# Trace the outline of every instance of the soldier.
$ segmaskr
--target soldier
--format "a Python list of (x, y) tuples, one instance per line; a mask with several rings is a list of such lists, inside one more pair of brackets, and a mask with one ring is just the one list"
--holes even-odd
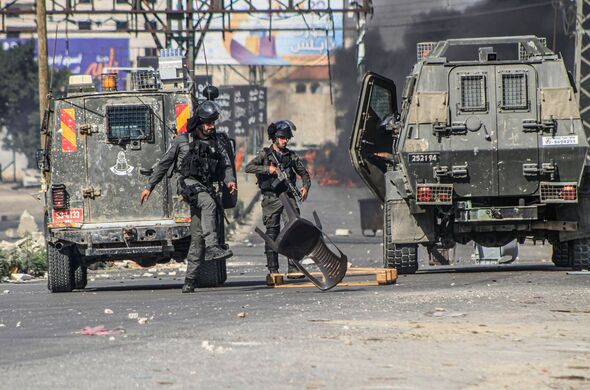
[[(286, 190), (291, 203), (299, 213), (299, 210), (294, 195), (287, 191), (285, 186), (273, 187), (273, 182), (277, 177), (277, 168), (274, 162), (273, 155), (287, 174), (292, 184), (296, 189), (296, 174), (301, 177), (303, 186), (300, 191), (302, 201), (306, 200), (311, 184), (310, 176), (299, 157), (287, 148), (287, 144), (293, 136), (293, 131), (297, 129), (291, 120), (281, 120), (270, 124), (267, 131), (272, 144), (259, 152), (255, 158), (248, 163), (245, 169), (246, 173), (256, 174), (258, 185), (261, 190), (263, 197), (261, 204), (263, 212), (263, 222), (266, 228), (266, 234), (275, 240), (280, 232), (280, 220), (283, 207), (278, 195)], [(265, 252), (267, 259), (267, 267), (270, 273), (278, 273), (279, 266), (278, 253), (274, 252), (269, 246), (265, 244)], [(298, 272), (295, 266), (289, 262), (288, 273)]]
[(182, 133), (177, 136), (156, 167), (149, 179), (148, 184), (141, 194), (141, 203), (147, 201), (151, 192), (166, 174), (170, 177), (174, 171), (180, 173), (179, 183), (180, 193), (189, 204), (191, 209), (191, 240), (187, 256), (188, 265), (184, 285), (182, 289), (183, 293), (194, 293), (197, 270), (202, 260), (221, 260), (232, 256), (232, 252), (228, 249), (219, 245), (217, 228), (217, 204), (214, 185), (223, 181), (231, 194), (238, 190), (229, 155), (219, 135), (215, 133), (215, 122), (219, 116), (219, 107), (212, 101), (205, 101), (197, 109), (196, 115), (189, 119), (188, 126), (188, 133)]

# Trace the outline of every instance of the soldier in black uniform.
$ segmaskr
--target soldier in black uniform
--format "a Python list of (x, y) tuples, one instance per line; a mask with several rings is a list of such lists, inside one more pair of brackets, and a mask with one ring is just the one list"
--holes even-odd
[[(306, 200), (311, 184), (310, 176), (299, 156), (287, 148), (288, 141), (293, 137), (293, 131), (297, 129), (290, 120), (281, 120), (270, 124), (268, 131), (268, 136), (272, 143), (269, 147), (264, 148), (247, 165), (245, 169), (246, 173), (256, 174), (257, 180), (263, 196), (262, 202), (263, 222), (266, 228), (266, 234), (275, 240), (280, 231), (280, 220), (283, 207), (278, 195), (287, 189), (282, 186), (273, 189), (273, 182), (277, 177), (277, 169), (271, 156), (273, 155), (287, 174), (292, 184), (296, 189), (296, 174), (301, 177), (303, 186), (300, 190), (302, 201)], [(267, 267), (270, 273), (277, 273), (279, 268), (278, 254), (266, 245), (265, 252), (267, 259)], [(296, 200), (293, 195), (287, 192), (289, 199), (295, 208), (299, 212)], [(289, 262), (289, 273), (299, 271)]]
[(191, 240), (187, 256), (188, 263), (185, 281), (182, 292), (187, 293), (194, 292), (198, 268), (202, 260), (221, 260), (232, 256), (232, 252), (228, 249), (219, 245), (217, 229), (217, 205), (214, 184), (226, 185), (230, 193), (237, 191), (236, 180), (227, 148), (227, 144), (220, 134), (215, 133), (215, 122), (219, 116), (219, 107), (212, 101), (205, 101), (197, 109), (196, 115), (189, 119), (187, 133), (181, 133), (175, 138), (150, 177), (147, 186), (141, 194), (141, 203), (148, 200), (151, 192), (167, 173), (170, 178), (174, 172), (180, 173), (179, 186), (184, 199), (189, 203), (191, 210)]

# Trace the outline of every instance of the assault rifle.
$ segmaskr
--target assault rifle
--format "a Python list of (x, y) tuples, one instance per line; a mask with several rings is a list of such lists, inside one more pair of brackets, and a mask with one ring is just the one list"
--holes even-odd
[(277, 179), (275, 179), (271, 185), (274, 190), (282, 190), (283, 186), (286, 187), (286, 191), (292, 195), (296, 199), (298, 203), (303, 203), (303, 197), (294, 184), (290, 181), (289, 176), (286, 171), (288, 169), (292, 169), (291, 167), (287, 168), (280, 164), (274, 152), (271, 151), (270, 156), (273, 163), (276, 167)]

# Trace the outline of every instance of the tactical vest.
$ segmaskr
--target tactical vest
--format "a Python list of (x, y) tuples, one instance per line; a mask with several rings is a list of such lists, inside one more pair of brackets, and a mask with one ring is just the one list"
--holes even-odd
[(180, 169), (180, 175), (184, 178), (192, 178), (207, 186), (216, 181), (221, 181), (220, 166), (220, 162), (222, 158), (216, 141), (214, 141), (215, 147), (204, 141), (196, 139), (189, 143), (189, 151), (183, 158)]
[[(296, 175), (293, 168), (294, 168), (295, 161), (292, 157), (292, 152), (288, 150), (281, 157), (279, 153), (274, 153), (281, 166), (282, 170), (287, 173), (290, 181), (296, 186)], [(272, 183), (277, 177), (273, 175), (265, 173), (265, 174), (256, 174), (258, 185), (262, 192), (274, 191), (272, 187)], [(274, 160), (270, 157), (273, 152), (272, 148), (266, 147), (263, 150), (265, 155), (264, 160), (264, 165), (269, 166), (271, 162), (275, 165)]]

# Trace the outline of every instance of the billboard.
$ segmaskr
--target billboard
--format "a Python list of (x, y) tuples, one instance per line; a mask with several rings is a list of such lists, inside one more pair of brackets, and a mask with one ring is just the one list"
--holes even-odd
[[(229, 26), (230, 32), (208, 32), (205, 36), (203, 48), (198, 53), (197, 64), (224, 65), (296, 65), (328, 65), (328, 50), (333, 50), (343, 45), (343, 14), (323, 14), (319, 15), (315, 13), (301, 14), (290, 13), (256, 14), (239, 13), (231, 16), (229, 22), (225, 19), (225, 27)], [(306, 9), (325, 9), (329, 6), (336, 9), (343, 7), (343, 0), (309, 0), (299, 5)], [(260, 8), (268, 7), (268, 0), (235, 0), (232, 9), (243, 10), (250, 10), (250, 4)], [(224, 28), (224, 22), (221, 17), (213, 17), (210, 28)], [(231, 31), (231, 29), (266, 29), (266, 31)], [(287, 29), (297, 29), (301, 31), (275, 31), (282, 28)]]
[[(130, 67), (129, 52), (129, 38), (58, 38), (57, 41), (54, 39), (48, 39), (48, 53), (49, 57), (48, 62), (51, 67), (54, 63), (56, 68), (67, 68), (72, 75), (83, 74), (87, 74), (93, 76), (93, 78), (99, 77), (105, 67)], [(8, 49), (17, 44), (27, 41), (27, 39), (17, 38), (7, 38), (5, 39), (0, 39), (0, 43), (4, 50)], [(121, 71), (118, 74), (121, 84), (125, 77), (125, 73)]]

